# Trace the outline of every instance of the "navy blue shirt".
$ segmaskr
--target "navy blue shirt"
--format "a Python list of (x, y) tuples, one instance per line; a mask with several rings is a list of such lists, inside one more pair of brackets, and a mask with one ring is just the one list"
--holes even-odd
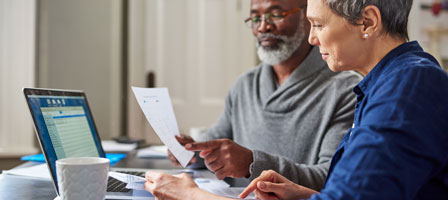
[(333, 158), (328, 175), (326, 185), (319, 195), (314, 195), (311, 199), (360, 199), (364, 200), (375, 199), (448, 199), (448, 76), (440, 67), (437, 61), (430, 55), (424, 52), (417, 42), (408, 42), (389, 52), (353, 90), (357, 96), (357, 102), (353, 127), (344, 137)]

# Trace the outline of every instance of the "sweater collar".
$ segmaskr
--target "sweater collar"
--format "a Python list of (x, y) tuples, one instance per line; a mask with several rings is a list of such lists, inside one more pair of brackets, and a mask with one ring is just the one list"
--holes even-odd
[(322, 59), (318, 47), (312, 47), (311, 51), (304, 60), (303, 62), (298, 65), (298, 66), (281, 86), (277, 88), (276, 84), (277, 78), (272, 66), (264, 64), (261, 65), (262, 69), (259, 81), (260, 89), (260, 94), (264, 103), (268, 103), (272, 99), (280, 95), (286, 90), (297, 83), (305, 79), (311, 75), (327, 67), (326, 63)]

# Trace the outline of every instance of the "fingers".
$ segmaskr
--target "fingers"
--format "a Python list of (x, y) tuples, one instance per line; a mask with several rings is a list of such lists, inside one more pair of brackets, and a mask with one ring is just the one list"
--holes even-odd
[(257, 184), (257, 189), (263, 192), (268, 193), (278, 193), (283, 190), (285, 189), (285, 188), (284, 184), (279, 184), (266, 181), (259, 181)]
[(193, 156), (189, 163), (190, 164), (196, 163), (197, 161), (197, 160), (196, 156)]
[[(207, 168), (212, 171), (214, 172), (218, 179), (222, 180), (223, 179), (228, 175), (230, 175), (225, 171), (229, 171), (225, 169), (225, 160), (221, 160), (220, 157), (220, 151), (216, 150), (213, 150), (204, 157), (204, 162)], [(203, 150), (201, 153), (204, 152)]]
[(171, 151), (168, 150), (168, 154), (167, 152), (168, 158), (174, 166), (181, 166), (181, 165), (175, 157), (171, 152)]
[(186, 173), (181, 173), (179, 174), (172, 175), (175, 177), (182, 178), (192, 179), (190, 175)]
[(209, 151), (209, 153), (205, 154), (207, 155), (203, 157), (201, 156), (204, 160), (205, 164), (210, 167), (212, 167), (212, 168), (208, 168), (211, 170), (214, 171), (217, 170), (216, 167), (216, 165), (213, 170), (213, 169), (212, 165), (213, 166), (219, 163), (214, 163), (218, 161), (219, 161), (219, 156), (220, 152), (218, 151)]
[(257, 186), (258, 178), (257, 178), (252, 181), (251, 182), (243, 191), (239, 196), (239, 198), (244, 198), (246, 197), (255, 190), (257, 189)]
[[(178, 166), (180, 167), (181, 165), (177, 159), (171, 152), (171, 151), (168, 150), (167, 156), (170, 161), (174, 166)], [(197, 160), (196, 156), (193, 156), (189, 163), (187, 164), (189, 165), (197, 162)]]
[(240, 198), (244, 198), (251, 193), (257, 189), (257, 183), (264, 180), (272, 180), (272, 176), (276, 173), (272, 170), (266, 170), (268, 171), (263, 171), (260, 176), (251, 181), (249, 184), (243, 191), (239, 196)]
[(207, 160), (205, 163), (207, 168), (212, 171), (216, 173), (220, 170), (224, 168), (224, 164), (223, 164), (219, 161), (215, 161), (211, 163), (207, 163)]
[(254, 192), (256, 199), (265, 200), (278, 200), (279, 198), (274, 195), (271, 195), (273, 194), (263, 192), (257, 189), (257, 190), (254, 191)]
[(163, 176), (167, 174), (165, 174), (160, 172), (151, 171), (147, 171), (145, 174), (145, 176), (146, 180), (152, 183), (156, 181), (158, 181), (162, 180)]
[(284, 187), (279, 184), (277, 184), (269, 182), (261, 181), (259, 181), (255, 182), (251, 182), (247, 188), (239, 195), (239, 198), (244, 198), (248, 196), (253, 191), (257, 199), (266, 200), (275, 200), (279, 199), (275, 194), (279, 192), (281, 192)]
[(230, 175), (229, 174), (226, 170), (225, 166), (224, 166), (219, 169), (215, 171), (215, 176), (218, 178), (216, 179), (222, 180), (226, 177)]
[(196, 151), (209, 150), (214, 149), (220, 147), (221, 143), (221, 141), (219, 140), (211, 140), (209, 141), (193, 143), (190, 143), (185, 145), (186, 150), (192, 151)]
[(154, 193), (155, 188), (155, 184), (152, 182), (146, 181), (144, 184), (144, 189), (152, 193)]
[(157, 188), (162, 184), (158, 184), (157, 182), (162, 180), (164, 175), (164, 174), (156, 172), (152, 172), (148, 171), (145, 175), (147, 180), (144, 184), (144, 188), (147, 192), (148, 191), (156, 197), (156, 199), (164, 199), (163, 195), (163, 191), (162, 193), (160, 188)]
[(203, 158), (207, 157), (212, 151), (213, 150), (202, 150), (204, 151), (200, 151), (199, 154), (200, 157)]
[(183, 145), (190, 143), (193, 143), (194, 141), (191, 137), (183, 135), (178, 136), (177, 134), (175, 137), (180, 144)]
[(210, 153), (205, 157), (204, 158), (204, 162), (207, 168), (213, 172), (214, 172), (218, 179), (222, 180), (223, 179), (229, 174), (225, 173), (225, 163), (223, 163), (223, 161), (219, 159), (219, 151), (213, 151)]

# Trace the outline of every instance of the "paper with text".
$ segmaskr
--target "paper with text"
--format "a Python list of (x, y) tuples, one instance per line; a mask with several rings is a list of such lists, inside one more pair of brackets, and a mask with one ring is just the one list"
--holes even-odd
[(144, 182), (130, 182), (132, 183), (127, 183), (126, 187), (127, 189), (138, 190), (145, 190), (144, 187)]
[(146, 118), (150, 124), (161, 140), (167, 147), (176, 158), (183, 167), (185, 168), (194, 155), (194, 152), (188, 151), (176, 140), (175, 135), (179, 135), (179, 131), (173, 108), (169, 94), (167, 88), (144, 88), (132, 87), (135, 96)]
[[(209, 192), (220, 196), (227, 197), (234, 199), (240, 199), (239, 196), (239, 194), (243, 192), (245, 188), (243, 187), (228, 187), (226, 188), (217, 188), (209, 189), (211, 188), (205, 189)], [(256, 200), (254, 193), (249, 194), (244, 200)]]
[(116, 172), (110, 171), (109, 174), (109, 176), (118, 180), (125, 183), (145, 182), (146, 180), (145, 178), (133, 175), (127, 174)]
[[(222, 180), (219, 180), (214, 176), (210, 178), (205, 178), (208, 177), (207, 173), (212, 174), (208, 171), (203, 172), (199, 171), (187, 171), (192, 172), (197, 176), (202, 178), (194, 178), (194, 182), (198, 185), (198, 187), (209, 192), (220, 196), (229, 197), (235, 199), (239, 199), (238, 196), (245, 188), (241, 187), (235, 187), (237, 188), (232, 187)], [(138, 190), (145, 190), (144, 186), (146, 179), (138, 176), (110, 171), (109, 176), (127, 184), (126, 187), (127, 189)], [(252, 200), (256, 198), (252, 192), (245, 200)], [(181, 172), (183, 171), (178, 171)]]
[(116, 172), (111, 172), (113, 171), (109, 172), (109, 176), (118, 180), (122, 182), (127, 183), (126, 187), (127, 189), (144, 190), (144, 184), (146, 180), (147, 179), (138, 176), (127, 174)]

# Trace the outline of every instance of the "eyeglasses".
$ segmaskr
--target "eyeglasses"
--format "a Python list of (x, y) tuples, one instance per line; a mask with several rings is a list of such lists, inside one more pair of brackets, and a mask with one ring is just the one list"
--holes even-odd
[(300, 11), (304, 8), (306, 8), (306, 5), (304, 5), (304, 6), (279, 13), (271, 12), (273, 13), (267, 13), (260, 16), (255, 16), (247, 18), (244, 22), (250, 28), (254, 28), (258, 27), (261, 23), (261, 22), (264, 17), (264, 21), (268, 24), (277, 24), (283, 22), (284, 19), (288, 16), (292, 14), (296, 13)]

